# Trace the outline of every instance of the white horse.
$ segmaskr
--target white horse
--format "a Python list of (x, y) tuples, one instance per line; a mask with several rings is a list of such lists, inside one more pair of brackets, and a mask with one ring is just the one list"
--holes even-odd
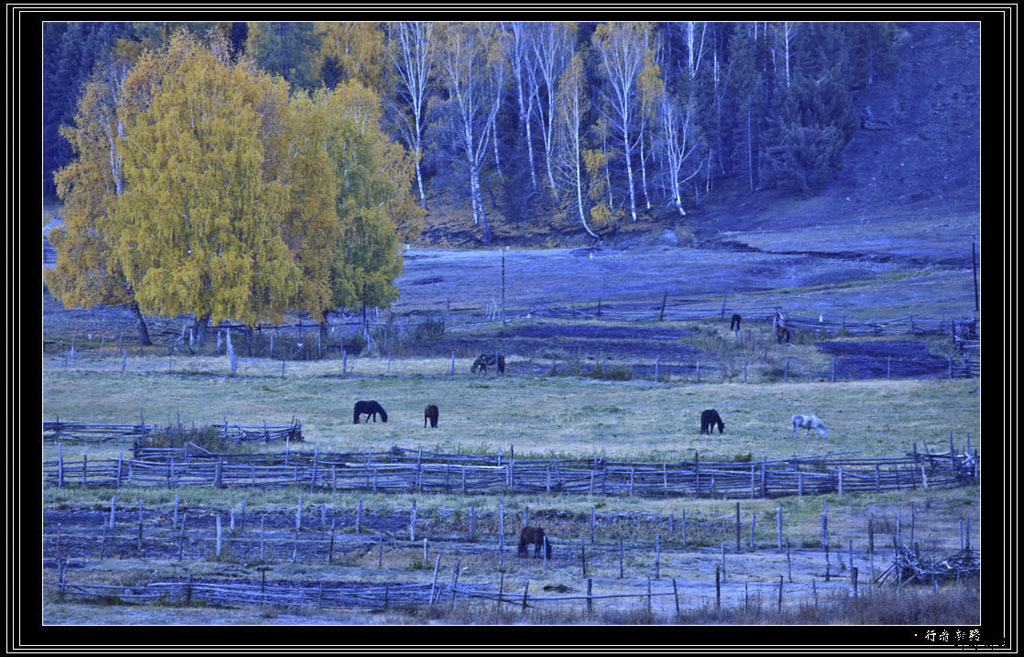
[(814, 415), (792, 415), (793, 434), (793, 438), (796, 439), (799, 427), (806, 429), (804, 437), (806, 438), (812, 428), (817, 431), (820, 438), (828, 438), (827, 430), (822, 420)]

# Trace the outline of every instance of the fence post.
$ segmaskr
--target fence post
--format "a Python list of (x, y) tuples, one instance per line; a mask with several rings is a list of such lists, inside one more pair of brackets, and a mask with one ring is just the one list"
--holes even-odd
[(656, 544), (655, 567), (655, 579), (660, 579), (660, 534), (656, 533)]
[(788, 578), (791, 583), (793, 581), (792, 576), (791, 560), (790, 547), (788, 536), (786, 536), (785, 541)]
[[(740, 552), (741, 546), (741, 534), (740, 511), (740, 503), (736, 502), (735, 522), (736, 542), (736, 548), (737, 552)], [(723, 554), (724, 552), (724, 545), (723, 547)]]
[(221, 554), (221, 541), (222, 533), (221, 520), (221, 516), (218, 514), (216, 517), (216, 548), (215, 555), (219, 558)]
[(181, 561), (183, 557), (183, 548), (187, 518), (187, 512), (185, 512), (182, 518), (182, 524), (179, 539), (178, 561)]
[(782, 546), (782, 508), (780, 504), (777, 508), (777, 549), (781, 550)]
[(452, 594), (450, 610), (450, 614), (454, 610), (454, 606), (456, 597), (456, 590), (457, 582), (460, 568), (460, 561), (458, 558), (453, 569)]
[(263, 562), (265, 561), (265, 515), (261, 515), (260, 530), (260, 561)]
[(592, 613), (592, 578), (587, 578), (587, 614), (589, 617)]
[(720, 609), (721, 605), (720, 573), (720, 567), (716, 565), (715, 572), (715, 579), (716, 601), (716, 608)]
[(438, 571), (441, 554), (439, 553), (436, 558), (435, 565), (431, 587), (429, 601), (430, 606), (434, 606), (434, 601)]
[(411, 509), (409, 526), (410, 540), (411, 542), (415, 541), (415, 533), (416, 511), (416, 503), (415, 498), (412, 502)]
[(333, 552), (335, 533), (336, 520), (332, 520), (329, 548), (328, 564), (332, 563), (333, 559)]
[(592, 511), (590, 521), (590, 532), (592, 546), (595, 542), (595, 535), (596, 513), (596, 506), (592, 505)]
[(58, 487), (61, 488), (63, 487), (63, 473), (64, 465), (63, 467), (62, 447), (62, 443), (58, 443)]
[[(139, 519), (138, 540), (137, 550), (140, 554), (142, 551), (143, 529), (143, 502), (141, 498), (139, 500), (139, 506), (138, 515)], [(58, 556), (59, 559), (59, 553)]]

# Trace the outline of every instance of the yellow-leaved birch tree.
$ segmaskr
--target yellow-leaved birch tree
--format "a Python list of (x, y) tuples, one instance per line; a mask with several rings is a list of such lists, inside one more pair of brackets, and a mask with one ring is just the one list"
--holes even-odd
[[(264, 176), (264, 147), (261, 140), (262, 116), (253, 99), (261, 96), (252, 88), (263, 80), (248, 67), (220, 61), (207, 49), (194, 43), (179, 61), (174, 61), (157, 86), (147, 110), (138, 114), (132, 127), (119, 142), (119, 152), (123, 155), (125, 190), (107, 219), (100, 222), (114, 239), (111, 246), (135, 292), (143, 312), (170, 315), (191, 313), (205, 322), (234, 319), (251, 326), (261, 320), (279, 321), (297, 290), (300, 271), (281, 235), (280, 218), (287, 206), (286, 190), (279, 179), (269, 180)], [(180, 33), (172, 38), (171, 48), (189, 36)]]

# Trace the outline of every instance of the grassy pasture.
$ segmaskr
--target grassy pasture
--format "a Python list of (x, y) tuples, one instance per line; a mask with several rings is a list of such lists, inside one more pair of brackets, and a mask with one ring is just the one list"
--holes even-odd
[[(43, 369), (43, 418), (133, 424), (142, 415), (148, 423), (163, 425), (178, 422), (199, 427), (220, 422), (286, 424), (295, 416), (302, 424), (305, 439), (325, 451), (379, 449), (391, 446), (490, 454), (514, 444), (517, 455), (579, 457), (604, 452), (609, 458), (627, 460), (691, 460), (698, 450), (701, 460), (744, 460), (858, 450), (861, 456), (893, 456), (927, 444), (934, 450), (946, 450), (951, 430), (959, 447), (969, 431), (973, 445), (980, 445), (978, 395), (968, 394), (979, 386), (976, 380), (882, 380), (770, 384), (752, 383), (700, 384), (639, 380), (615, 382), (575, 377), (468, 375), (469, 359), (456, 359), (456, 375), (446, 375), (451, 359), (392, 360), (390, 377), (384, 359), (352, 359), (355, 372), (342, 377), (338, 360), (287, 364), (285, 379), (280, 376), (280, 362), (244, 359), (237, 376), (227, 376), (223, 357), (216, 372), (203, 369), (203, 359), (145, 357), (123, 373), (118, 359), (109, 359), (109, 368), (62, 369), (54, 362)], [(823, 418), (829, 429), (829, 439), (792, 438), (790, 415), (812, 412)], [(378, 399), (389, 413), (389, 422), (352, 425), (352, 404), (359, 399)], [(716, 408), (725, 420), (725, 434), (699, 435), (699, 415), (704, 408)], [(97, 459), (116, 454), (116, 446), (65, 446), (67, 458), (81, 448)], [(423, 429), (423, 407), (430, 402), (440, 405), (439, 428)]]
[[(797, 237), (763, 233), (743, 233), (742, 240), (770, 253), (691, 248), (645, 247), (627, 250), (603, 249), (592, 253), (569, 249), (514, 249), (504, 252), (506, 314), (519, 314), (552, 304), (631, 302), (651, 302), (653, 315), (666, 291), (670, 304), (685, 304), (700, 308), (719, 309), (726, 294), (728, 309), (778, 306), (797, 314), (836, 313), (859, 319), (904, 317), (910, 311), (929, 318), (963, 317), (975, 307), (969, 243), (966, 247), (968, 266), (938, 267), (909, 266), (895, 262), (881, 262), (869, 257), (855, 260), (810, 255)], [(409, 250), (405, 252), (403, 271), (397, 281), (401, 293), (391, 310), (397, 314), (413, 311), (442, 315), (450, 302), (450, 309), (500, 307), (502, 292), (502, 254), (489, 250)], [(860, 243), (862, 226), (842, 233), (829, 233), (829, 239), (814, 243), (823, 250), (830, 244)], [(909, 225), (884, 234), (915, 234)]]

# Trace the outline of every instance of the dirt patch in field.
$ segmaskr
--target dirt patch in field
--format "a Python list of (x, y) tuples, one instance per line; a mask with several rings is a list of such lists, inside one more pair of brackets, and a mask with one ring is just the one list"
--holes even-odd
[(948, 358), (930, 353), (928, 345), (922, 342), (910, 341), (880, 341), (876, 342), (856, 341), (824, 341), (816, 344), (819, 349), (836, 358), (836, 378), (851, 379), (882, 378), (889, 376), (901, 378), (934, 377), (948, 371)]
[[(414, 348), (426, 355), (443, 354), (453, 352), (462, 357), (472, 357), (484, 353), (512, 354), (540, 360), (555, 358), (563, 363), (566, 358), (578, 356), (582, 360), (603, 358), (622, 361), (650, 360), (691, 361), (700, 356), (700, 351), (682, 344), (679, 340), (685, 335), (692, 335), (694, 331), (687, 329), (652, 328), (561, 324), (539, 324), (535, 325), (508, 326), (490, 334), (480, 334), (461, 332), (449, 332), (442, 338)], [(532, 372), (533, 366), (511, 361), (506, 365), (508, 373), (520, 373), (517, 368)]]

